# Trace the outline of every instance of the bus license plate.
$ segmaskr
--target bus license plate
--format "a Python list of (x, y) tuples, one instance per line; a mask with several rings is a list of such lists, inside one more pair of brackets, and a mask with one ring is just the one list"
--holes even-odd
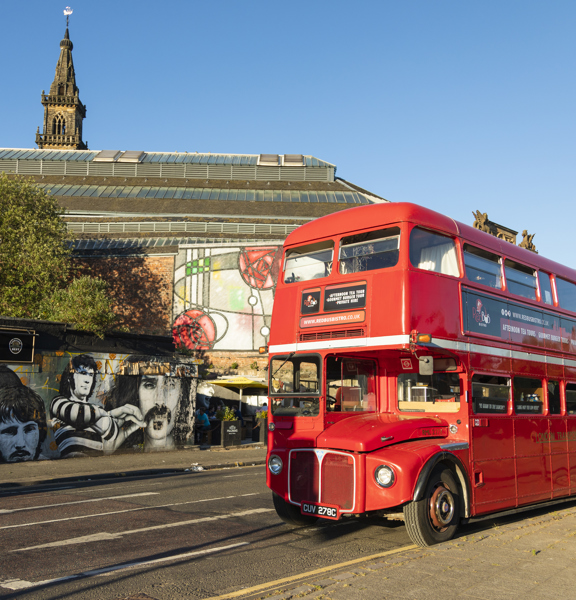
[(319, 504), (308, 502), (303, 502), (301, 505), (301, 513), (305, 515), (311, 515), (323, 518), (339, 520), (338, 507)]

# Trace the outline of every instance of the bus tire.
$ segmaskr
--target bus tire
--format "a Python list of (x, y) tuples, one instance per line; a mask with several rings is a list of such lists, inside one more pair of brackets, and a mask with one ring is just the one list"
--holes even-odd
[(460, 489), (452, 472), (442, 465), (433, 470), (428, 480), (424, 497), (420, 500), (406, 504), (403, 509), (405, 523), (409, 536), (415, 544), (424, 547), (448, 541), (455, 535), (460, 519)]
[(317, 517), (301, 514), (299, 507), (288, 503), (280, 496), (273, 491), (273, 501), (276, 512), (281, 520), (288, 524), (298, 526), (305, 526), (314, 524), (318, 520)]

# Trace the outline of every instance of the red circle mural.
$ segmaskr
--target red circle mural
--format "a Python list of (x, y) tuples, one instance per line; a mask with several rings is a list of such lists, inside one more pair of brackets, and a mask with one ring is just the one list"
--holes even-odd
[(276, 256), (281, 254), (278, 247), (247, 247), (242, 250), (239, 255), (239, 269), (243, 278), (247, 284), (254, 288), (261, 289), (269, 289), (275, 286), (279, 271), (279, 260)]
[(172, 328), (172, 333), (174, 342), (177, 347), (184, 347), (190, 350), (207, 350), (212, 349), (216, 338), (216, 325), (210, 316), (202, 311), (197, 309), (191, 309), (177, 317)]

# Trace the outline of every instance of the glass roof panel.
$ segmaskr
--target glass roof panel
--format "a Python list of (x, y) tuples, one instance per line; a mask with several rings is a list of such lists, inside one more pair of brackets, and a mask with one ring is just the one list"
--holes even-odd
[(300, 194), (300, 201), (302, 202), (309, 203), (310, 201), (309, 197), (308, 192), (304, 191), (301, 191)]
[(171, 197), (177, 199), (181, 199), (183, 195), (184, 192), (184, 188), (172, 188), (172, 193)]
[[(256, 201), (263, 201), (264, 197), (264, 191), (262, 190), (255, 190), (254, 192), (254, 196), (252, 199)], [(248, 191), (247, 195), (247, 199), (248, 201), (250, 195), (250, 191)]]
[(217, 200), (221, 199), (220, 196), (220, 190), (218, 189), (212, 189), (210, 193), (209, 199), (212, 200)]
[(149, 187), (140, 187), (138, 193), (136, 197), (141, 198), (146, 198), (150, 189)]
[(274, 191), (270, 190), (266, 190), (264, 196), (265, 201), (282, 202), (283, 198), (282, 197), (282, 192), (278, 190)]
[(147, 193), (146, 194), (146, 198), (156, 198), (158, 193), (159, 193), (161, 188), (155, 188), (150, 187), (146, 188)]
[(231, 201), (236, 201), (238, 196), (238, 191), (236, 190), (228, 190), (228, 200)]
[(309, 196), (309, 201), (312, 203), (318, 203), (319, 201), (318, 197), (316, 192), (312, 191), (310, 191), (308, 192)]
[(53, 195), (58, 195), (61, 189), (66, 187), (68, 187), (61, 184), (55, 184), (55, 185), (48, 187), (47, 191), (48, 191)]
[(64, 195), (71, 196), (79, 195), (78, 194), (78, 190), (83, 186), (77, 185), (71, 185), (64, 193)]
[(183, 193), (182, 198), (185, 199), (193, 199), (194, 197), (194, 189), (192, 188), (186, 188), (188, 189), (183, 189)]
[(237, 193), (237, 200), (240, 201), (245, 201), (246, 199), (246, 190), (238, 190)]
[(210, 195), (210, 190), (204, 189), (203, 189), (200, 196), (200, 199), (209, 199)]
[(126, 197), (132, 198), (137, 196), (143, 187), (139, 186), (133, 186), (135, 187), (131, 187), (127, 188), (128, 192), (127, 196)]

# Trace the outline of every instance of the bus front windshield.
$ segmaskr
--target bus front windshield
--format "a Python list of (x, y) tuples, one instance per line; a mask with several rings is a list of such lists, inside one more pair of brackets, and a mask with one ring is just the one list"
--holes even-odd
[(296, 356), (292, 354), (287, 356), (274, 357), (270, 365), (271, 378), (270, 383), (270, 397), (272, 413), (276, 416), (302, 416), (306, 417), (319, 415), (319, 400), (320, 360), (318, 356)]

